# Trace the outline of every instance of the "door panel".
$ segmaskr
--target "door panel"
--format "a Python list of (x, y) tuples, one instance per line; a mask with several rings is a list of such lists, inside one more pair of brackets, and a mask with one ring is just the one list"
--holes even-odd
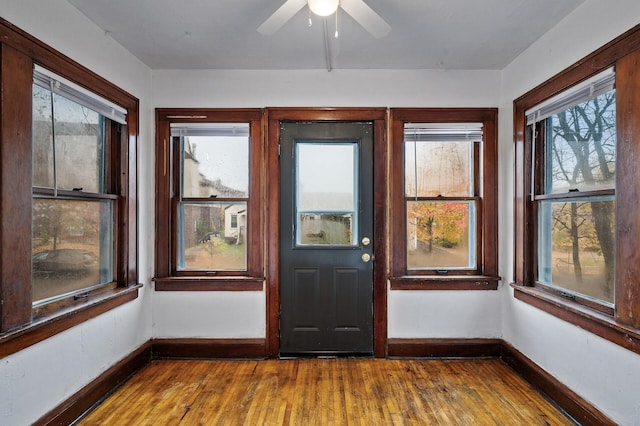
[[(280, 131), (281, 212), (280, 221), (280, 267), (281, 287), (280, 354), (371, 354), (373, 350), (373, 269), (372, 265), (373, 243), (362, 244), (365, 237), (371, 241), (373, 229), (372, 158), (372, 123), (282, 123)], [(363, 261), (363, 255), (370, 256), (368, 261)]]

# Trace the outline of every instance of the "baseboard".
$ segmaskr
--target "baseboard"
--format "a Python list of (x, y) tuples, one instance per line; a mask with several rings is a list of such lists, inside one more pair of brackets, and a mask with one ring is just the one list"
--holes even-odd
[(388, 340), (388, 357), (395, 357), (422, 358), (465, 358), (498, 357), (501, 355), (502, 339), (403, 339), (393, 338)]
[(82, 389), (35, 422), (34, 425), (68, 425), (72, 423), (91, 408), (100, 402), (112, 393), (130, 377), (146, 365), (151, 361), (151, 346), (150, 342), (146, 342), (132, 353), (114, 365)]
[(243, 359), (262, 359), (266, 357), (266, 339), (199, 339), (195, 338), (187, 339), (169, 339), (154, 339), (152, 342), (152, 355), (154, 359), (171, 358), (198, 359), (232, 358)]
[(501, 359), (526, 380), (544, 394), (561, 408), (577, 422), (581, 425), (615, 425), (616, 423), (612, 421), (589, 403), (528, 358), (508, 343), (503, 341)]

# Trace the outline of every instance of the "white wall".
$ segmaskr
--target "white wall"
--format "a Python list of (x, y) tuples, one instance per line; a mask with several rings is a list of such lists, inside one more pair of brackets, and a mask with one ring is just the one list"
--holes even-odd
[[(315, 70), (273, 71), (155, 70), (153, 74), (153, 99), (156, 107), (255, 107), (280, 106), (424, 107), (497, 107), (499, 102), (500, 73), (495, 71), (453, 71), (431, 70), (406, 71), (380, 70)], [(409, 292), (391, 291), (389, 295), (389, 337), (500, 337), (500, 298), (498, 292)], [(235, 328), (236, 337), (266, 337), (264, 292), (254, 293), (183, 293), (177, 298), (173, 291), (154, 294), (154, 337), (229, 337), (231, 325)], [(211, 306), (226, 307), (219, 310)]]
[[(141, 224), (140, 253), (140, 281), (146, 285), (138, 299), (92, 319), (13, 355), (0, 359), (0, 425), (25, 425), (33, 422), (86, 385), (110, 367), (132, 352), (151, 337), (151, 292), (148, 285), (152, 269), (153, 221), (147, 219)], [(139, 150), (139, 211), (142, 218), (153, 218), (153, 158), (152, 143), (151, 74), (149, 69), (120, 46), (64, 0), (0, 0), (0, 16), (136, 96), (140, 99), (141, 144)]]
[[(624, 425), (640, 425), (640, 356), (514, 299), (512, 289), (505, 286), (503, 290), (503, 335), (506, 340), (532, 360), (617, 422)], [(501, 186), (501, 212), (513, 212), (513, 144), (512, 101), (550, 77), (597, 49), (640, 22), (640, 3), (636, 0), (587, 0), (584, 4), (539, 40), (503, 70), (502, 100), (499, 132), (500, 136)], [(511, 215), (503, 214), (500, 219), (501, 239), (501, 273), (506, 282), (513, 281), (513, 223)]]
[(364, 107), (498, 107), (499, 95), (500, 73), (495, 71), (397, 70), (307, 70), (286, 71), (274, 70), (154, 70), (153, 75), (153, 96), (155, 107), (275, 107), (320, 106), (339, 107), (345, 106)]

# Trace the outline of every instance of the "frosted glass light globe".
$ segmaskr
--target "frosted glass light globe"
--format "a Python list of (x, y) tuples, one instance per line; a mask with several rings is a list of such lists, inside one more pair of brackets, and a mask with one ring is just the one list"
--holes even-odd
[(322, 16), (328, 16), (334, 13), (337, 9), (339, 5), (339, 0), (308, 0), (308, 5), (312, 12), (317, 15)]

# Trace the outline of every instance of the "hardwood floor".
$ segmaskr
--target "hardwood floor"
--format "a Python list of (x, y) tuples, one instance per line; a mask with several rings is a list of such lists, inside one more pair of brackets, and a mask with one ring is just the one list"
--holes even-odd
[(225, 360), (154, 360), (77, 424), (84, 425), (289, 425), (394, 425), (415, 424), (438, 425), (569, 425), (573, 423), (506, 365), (495, 359), (459, 360), (398, 360), (338, 358), (334, 359), (306, 359), (245, 361)]

